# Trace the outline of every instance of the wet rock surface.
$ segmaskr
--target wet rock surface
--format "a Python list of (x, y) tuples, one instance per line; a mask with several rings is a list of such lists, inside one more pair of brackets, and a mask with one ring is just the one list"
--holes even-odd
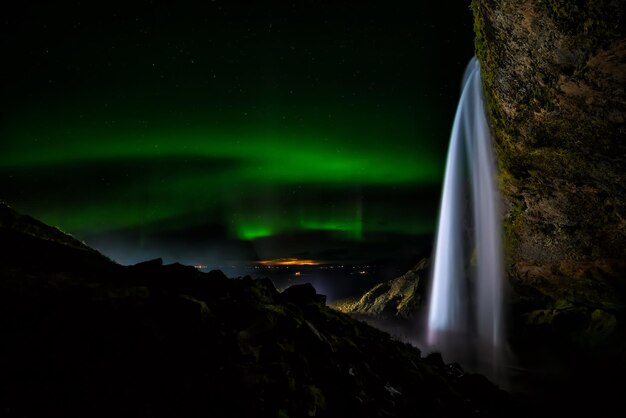
[(569, 2), (557, 0), (547, 1), (500, 1), (474, 0), (473, 5), (477, 38), (477, 46), (502, 175), (500, 179), (506, 202), (507, 251), (510, 275), (515, 285), (530, 287), (555, 300), (565, 297), (573, 302), (578, 298), (601, 307), (624, 306), (624, 273), (626, 269), (626, 224), (623, 220), (626, 214), (626, 146), (623, 140), (626, 133), (626, 45), (623, 3), (618, 1)]
[(532, 359), (533, 390), (563, 407), (548, 412), (597, 415), (609, 405), (624, 405), (611, 382), (626, 370), (626, 174), (626, 47), (624, 2), (613, 0), (574, 1), (558, 0), (473, 0), (477, 55), (480, 61), (489, 113), (501, 172), (500, 184), (504, 197), (505, 238), (508, 276), (511, 287), (513, 326), (511, 332), (513, 345), (522, 359)]
[[(626, 91), (626, 44), (623, 3), (618, 1), (508, 1), (475, 0), (472, 4), (475, 18), (476, 43), (501, 172), (500, 181), (505, 200), (505, 227), (508, 275), (512, 285), (516, 313), (531, 318), (530, 312), (538, 310), (559, 310), (559, 306), (566, 305), (584, 312), (589, 318), (608, 315), (617, 318), (616, 332), (625, 325), (621, 324), (626, 304), (626, 171)], [(584, 339), (585, 324), (573, 341)]]

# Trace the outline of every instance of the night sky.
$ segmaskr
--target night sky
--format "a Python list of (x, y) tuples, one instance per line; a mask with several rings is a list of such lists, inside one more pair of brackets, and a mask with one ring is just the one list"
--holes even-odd
[(365, 260), (395, 256), (411, 257), (431, 243), (436, 219), (447, 144), (463, 70), (473, 51), (472, 19), (468, 4), (456, 2), (370, 2), (306, 1), (290, 2), (244, 2), (217, 0), (190, 5), (130, 1), (116, 8), (109, 2), (30, 2), (2, 10), (2, 110), (0, 124), (0, 200), (77, 236), (120, 262), (131, 263), (162, 255), (166, 260), (215, 265), (233, 260), (297, 257), (330, 260)]

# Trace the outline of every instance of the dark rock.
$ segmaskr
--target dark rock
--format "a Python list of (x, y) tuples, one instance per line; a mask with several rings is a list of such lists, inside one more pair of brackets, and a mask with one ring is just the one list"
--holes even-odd
[(163, 262), (162, 258), (158, 258), (150, 260), (149, 260), (137, 263), (131, 267), (138, 269), (150, 270), (151, 269), (156, 269), (160, 268), (163, 264)]
[(5, 204), (0, 203), (0, 263), (6, 270), (11, 266), (27, 269), (31, 274), (42, 270), (58, 272), (55, 280), (60, 279), (62, 275), (65, 280), (72, 280), (72, 273), (80, 272), (83, 280), (88, 279), (93, 275), (95, 270), (101, 270), (100, 273), (111, 272), (118, 270), (119, 266), (103, 255), (79, 241), (72, 236), (32, 218), (18, 213)]
[(45, 224), (27, 215), (23, 215), (14, 210), (3, 202), (0, 201), (0, 229), (9, 230), (13, 232), (35, 237), (39, 239), (60, 244), (64, 246), (91, 252), (97, 252), (84, 243), (78, 240), (69, 234), (58, 229)]
[(437, 352), (433, 352), (433, 353), (428, 354), (425, 359), (434, 366), (442, 369), (446, 366), (443, 360), (443, 358), (441, 354)]
[[(420, 415), (429, 416), (512, 416), (517, 410), (501, 400), (503, 393), (485, 380), (465, 389), (460, 379), (422, 357), (415, 347), (392, 340), (390, 336), (325, 306), (311, 285), (294, 286), (279, 295), (270, 280), (231, 280), (216, 272), (205, 274), (181, 265), (163, 266), (154, 261), (138, 266), (124, 267), (98, 257), (94, 253), (30, 234), (25, 242), (22, 232), (5, 229), (2, 243), (28, 253), (28, 257), (14, 257), (11, 263), (0, 263), (0, 415), (12, 417), (61, 416), (208, 416), (231, 417), (268, 416), (352, 416), (367, 417)], [(53, 249), (54, 264), (40, 263), (35, 268), (27, 261)], [(485, 406), (485, 399), (492, 400), (495, 407)]]
[(293, 285), (286, 289), (282, 293), (282, 297), (284, 301), (289, 302), (296, 304), (301, 305), (312, 303), (325, 304), (326, 300), (326, 295), (318, 295), (314, 287), (309, 283), (299, 285)]
[(450, 364), (446, 365), (446, 372), (454, 376), (459, 378), (463, 376), (465, 373), (464, 369), (463, 369), (459, 363), (454, 362)]

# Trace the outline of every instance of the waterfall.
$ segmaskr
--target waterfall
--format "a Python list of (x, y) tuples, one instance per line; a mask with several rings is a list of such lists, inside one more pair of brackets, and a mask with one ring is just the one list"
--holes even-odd
[(499, 380), (503, 361), (504, 338), (503, 309), (503, 259), (501, 237), (501, 213), (499, 209), (499, 196), (495, 178), (496, 170), (492, 149), (490, 131), (485, 112), (479, 63), (474, 57), (468, 65), (463, 78), (463, 87), (451, 134), (446, 166), (434, 255), (431, 292), (429, 298), (426, 339), (430, 350), (441, 352), (446, 361), (458, 361), (487, 375), (493, 379)]

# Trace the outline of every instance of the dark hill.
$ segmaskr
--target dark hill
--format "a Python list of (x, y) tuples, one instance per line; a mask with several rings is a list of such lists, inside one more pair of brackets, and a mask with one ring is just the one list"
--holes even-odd
[(0, 415), (10, 417), (74, 416), (289, 417), (314, 416), (348, 417), (433, 416), (510, 416), (510, 397), (479, 375), (463, 374), (458, 368), (445, 366), (436, 356), (421, 359), (419, 349), (390, 339), (389, 335), (326, 307), (323, 298), (309, 285), (295, 286), (279, 294), (269, 280), (227, 279), (219, 270), (206, 274), (182, 265), (163, 265), (159, 259), (127, 267), (118, 265), (69, 236), (2, 205), (0, 217)]

